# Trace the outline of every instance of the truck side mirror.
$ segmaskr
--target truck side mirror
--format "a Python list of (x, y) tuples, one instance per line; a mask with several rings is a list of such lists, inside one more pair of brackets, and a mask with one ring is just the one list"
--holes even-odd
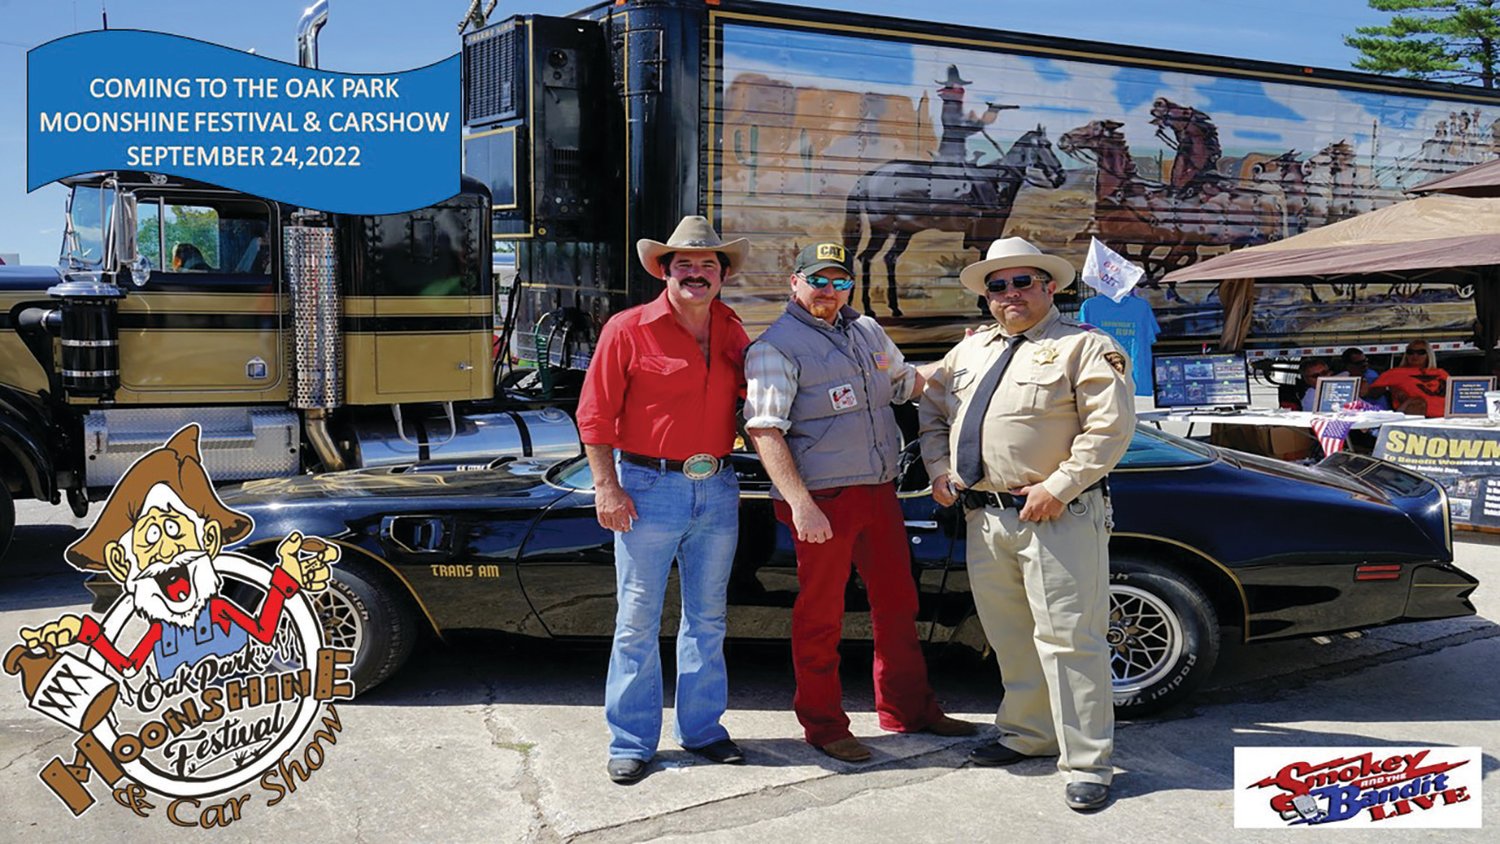
[(119, 189), (116, 193), (111, 232), (116, 267), (130, 271), (133, 284), (138, 287), (143, 286), (148, 282), (151, 272), (150, 260), (139, 252), (138, 235), (138, 207), (137, 198), (133, 192)]

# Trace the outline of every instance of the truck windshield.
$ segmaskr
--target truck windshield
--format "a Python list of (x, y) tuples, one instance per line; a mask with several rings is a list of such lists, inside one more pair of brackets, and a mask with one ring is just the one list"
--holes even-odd
[(78, 186), (73, 189), (67, 208), (68, 219), (59, 264), (71, 269), (98, 268), (102, 266), (105, 238), (114, 204), (114, 190), (96, 187)]

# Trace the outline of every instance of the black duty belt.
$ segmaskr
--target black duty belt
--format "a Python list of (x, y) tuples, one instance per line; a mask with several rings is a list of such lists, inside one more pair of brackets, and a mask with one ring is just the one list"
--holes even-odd
[[(1022, 509), (1025, 505), (1027, 497), (1006, 492), (993, 492), (969, 490), (965, 490), (960, 493), (960, 499), (966, 509), (978, 509), (986, 507)], [(1083, 490), (1080, 494), (1097, 489), (1104, 489), (1107, 495), (1107, 479), (1101, 479)]]
[(684, 460), (672, 460), (633, 453), (621, 450), (620, 458), (623, 462), (673, 472), (680, 472), (690, 479), (701, 480), (715, 475), (730, 462), (728, 456), (718, 457), (705, 453), (694, 455)]

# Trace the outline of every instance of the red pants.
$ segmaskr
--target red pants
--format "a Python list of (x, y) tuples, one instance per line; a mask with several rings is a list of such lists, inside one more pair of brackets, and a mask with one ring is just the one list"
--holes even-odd
[(774, 503), (778, 519), (792, 529), (798, 564), (799, 593), (792, 611), (792, 645), (796, 683), (794, 709), (809, 743), (818, 747), (851, 736), (848, 717), (843, 710), (838, 648), (841, 638), (845, 591), (852, 561), (865, 584), (871, 609), (874, 644), (874, 679), (876, 707), (882, 729), (899, 732), (919, 731), (943, 715), (929, 684), (915, 625), (918, 604), (903, 518), (892, 483), (819, 490), (812, 495), (832, 525), (832, 539), (819, 545), (796, 540), (790, 506), (781, 500)]

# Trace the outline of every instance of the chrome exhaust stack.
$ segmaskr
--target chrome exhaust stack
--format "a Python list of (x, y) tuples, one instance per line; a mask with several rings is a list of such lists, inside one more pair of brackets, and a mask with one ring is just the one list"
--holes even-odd
[(315, 69), (319, 67), (317, 39), (321, 29), (327, 22), (329, 14), (328, 0), (318, 0), (305, 10), (298, 24), (297, 37), (297, 53), (299, 66)]

